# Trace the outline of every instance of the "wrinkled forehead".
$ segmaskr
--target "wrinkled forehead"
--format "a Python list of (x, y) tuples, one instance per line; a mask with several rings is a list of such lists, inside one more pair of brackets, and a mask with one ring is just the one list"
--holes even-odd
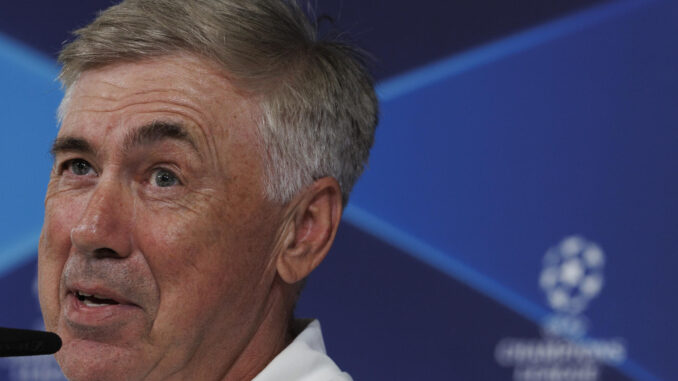
[(262, 164), (262, 142), (258, 127), (261, 113), (259, 105), (255, 98), (236, 88), (217, 66), (208, 61), (189, 55), (159, 57), (137, 62), (114, 64), (83, 72), (67, 93), (63, 108), (63, 118), (59, 133), (60, 137), (84, 138), (101, 151), (113, 149), (123, 151), (129, 141), (140, 141), (132, 137), (141, 135), (137, 130), (159, 131), (148, 127), (156, 123), (181, 127), (206, 164), (216, 167), (228, 173), (236, 173), (241, 164), (251, 168), (247, 172), (259, 174)]
[(254, 96), (233, 85), (227, 73), (212, 61), (188, 54), (178, 54), (150, 58), (139, 61), (117, 63), (85, 71), (78, 78), (67, 90), (59, 112), (62, 130), (78, 127), (83, 120), (103, 114), (119, 123), (126, 123), (131, 118), (140, 118), (153, 115), (168, 114), (197, 126), (202, 134), (217, 136), (224, 133), (237, 133), (258, 136), (256, 127), (261, 115), (258, 101)]

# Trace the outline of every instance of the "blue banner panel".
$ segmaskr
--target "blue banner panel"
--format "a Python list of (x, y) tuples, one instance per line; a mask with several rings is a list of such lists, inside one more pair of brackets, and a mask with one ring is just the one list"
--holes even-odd
[[(495, 298), (536, 322), (544, 322), (569, 295), (552, 293), (546, 253), (571, 238), (580, 237), (583, 243), (561, 252), (579, 256), (579, 262), (562, 262), (563, 279), (573, 286), (585, 286), (592, 300), (585, 312), (588, 338), (622, 338), (629, 360), (622, 366), (637, 379), (675, 379), (678, 375), (678, 364), (672, 359), (678, 348), (678, 308), (672, 301), (676, 283), (673, 271), (678, 265), (678, 156), (678, 95), (677, 2), (623, 1), (600, 8), (595, 8), (474, 50), (382, 84), (383, 112), (372, 161), (352, 200), (371, 219), (383, 222), (386, 230), (359, 217), (354, 221), (387, 240), (410, 250), (414, 255)], [(605, 264), (603, 277), (585, 278), (591, 268), (584, 266), (589, 243), (598, 248)]]
[[(538, 325), (460, 281), (451, 278), (413, 258), (408, 254), (349, 224), (344, 224), (337, 235), (337, 241), (326, 259), (310, 277), (296, 311), (296, 316), (320, 318), (329, 354), (357, 380), (511, 380), (515, 371), (513, 367), (501, 365), (496, 359), (497, 344), (506, 338), (539, 338), (541, 329)], [(624, 381), (632, 379), (613, 367), (601, 366), (597, 371), (597, 381)], [(576, 380), (576, 376), (560, 380)]]
[(0, 189), (0, 276), (9, 268), (25, 259), (26, 255), (34, 252), (43, 216), (43, 199), (50, 171), (51, 163), (49, 152), (51, 141), (57, 133), (55, 111), (62, 96), (58, 85), (54, 80), (57, 72), (56, 65), (51, 61), (8, 38), (0, 35), (0, 99), (4, 109), (0, 116), (0, 173), (4, 174)]

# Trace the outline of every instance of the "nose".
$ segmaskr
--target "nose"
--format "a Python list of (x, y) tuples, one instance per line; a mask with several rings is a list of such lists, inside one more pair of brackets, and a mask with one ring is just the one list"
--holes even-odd
[(134, 208), (132, 198), (121, 182), (115, 179), (107, 179), (101, 178), (91, 191), (85, 207), (80, 218), (71, 231), (71, 242), (79, 253), (98, 258), (123, 258), (129, 256), (131, 252), (132, 240), (131, 236), (133, 221)]

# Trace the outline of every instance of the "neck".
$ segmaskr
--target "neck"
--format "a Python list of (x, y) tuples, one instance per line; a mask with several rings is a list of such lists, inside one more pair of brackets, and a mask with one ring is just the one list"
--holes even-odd
[(289, 334), (289, 325), (292, 318), (291, 309), (293, 298), (288, 285), (277, 278), (271, 289), (270, 298), (265, 310), (261, 321), (245, 348), (236, 359), (225, 375), (220, 380), (225, 381), (232, 381), (251, 380), (269, 364), (289, 343), (293, 339)]

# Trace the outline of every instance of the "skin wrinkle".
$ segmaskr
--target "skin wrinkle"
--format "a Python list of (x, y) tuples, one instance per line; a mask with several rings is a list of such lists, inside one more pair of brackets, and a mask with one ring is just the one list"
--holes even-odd
[[(127, 146), (127, 141), (130, 136), (134, 136), (140, 129), (137, 129), (127, 135), (126, 141), (123, 146), (124, 146), (124, 150), (128, 155), (131, 147)], [(104, 172), (97, 167), (97, 162), (101, 161), (101, 158), (97, 158), (89, 163), (94, 165), (96, 171), (102, 173)], [(193, 152), (199, 155), (198, 162), (204, 162), (204, 156), (199, 151), (193, 150)], [(95, 156), (95, 157), (100, 156), (98, 152), (92, 148), (90, 150), (94, 152), (89, 153)], [(163, 149), (163, 152), (166, 153), (172, 151), (172, 146)], [(76, 139), (81, 140), (87, 144), (85, 145), (91, 146), (85, 139), (81, 138), (73, 138)], [(61, 164), (58, 162), (55, 163), (55, 169)], [(193, 171), (196, 171), (195, 165), (191, 165)], [(61, 137), (56, 140), (57, 142), (63, 139), (66, 137)], [(74, 149), (75, 153), (77, 153), (78, 149)], [(117, 162), (116, 165), (120, 165)], [(82, 153), (87, 153), (86, 151)], [(178, 174), (181, 176), (181, 173)]]
[(95, 260), (91, 258), (87, 260), (81, 256), (74, 257), (66, 263), (62, 277), (63, 287), (71, 281), (71, 277), (81, 280), (99, 280), (104, 279), (106, 284), (115, 285), (112, 288), (119, 290), (121, 294), (128, 296), (132, 295), (135, 297), (128, 301), (143, 309), (150, 304), (145, 301), (158, 298), (152, 291), (153, 288), (146, 279), (132, 271), (129, 266), (123, 267), (118, 263), (112, 263), (116, 259), (110, 258)]
[[(199, 114), (199, 110), (196, 108), (186, 103), (179, 101), (169, 101), (165, 102), (162, 102), (170, 106), (177, 106), (185, 108), (191, 111), (195, 114)], [(108, 109), (99, 110), (97, 109), (84, 109), (78, 110), (85, 112), (98, 112), (102, 111), (107, 112), (113, 112), (120, 111), (129, 106), (130, 105), (121, 105), (121, 106)], [(150, 101), (148, 102), (135, 102), (134, 105), (150, 105), (155, 102)], [(116, 101), (116, 99), (111, 98), (111, 99), (103, 97), (88, 97), (109, 101)], [(174, 112), (177, 111), (174, 109), (170, 109), (169, 106), (166, 110)], [(65, 115), (67, 114), (69, 108), (66, 108)], [(188, 112), (185, 116), (191, 115)], [(198, 125), (201, 123), (193, 122)], [(162, 93), (160, 92), (154, 92), (157, 93)]]
[[(161, 93), (166, 90), (169, 94), (177, 94), (177, 98), (184, 99), (182, 100), (166, 99), (162, 104), (175, 106), (192, 111), (184, 114), (181, 110), (170, 109), (166, 106), (158, 109), (160, 111), (171, 111), (189, 119), (193, 124), (197, 126), (201, 125), (218, 124), (218, 121), (212, 120), (201, 120), (199, 107), (193, 105), (185, 101), (186, 97), (180, 91), (169, 88), (163, 88), (163, 90), (147, 90), (138, 92), (137, 94), (146, 95)], [(247, 114), (249, 120), (261, 119), (261, 116), (254, 116), (260, 114), (261, 109), (259, 97), (253, 97), (252, 102), (254, 110)], [(201, 134), (203, 144), (208, 147), (208, 154), (217, 157), (221, 157), (221, 150), (216, 149), (216, 145), (210, 143), (210, 139)], [(68, 90), (68, 96), (62, 104), (62, 114), (64, 120), (69, 112), (69, 106), (73, 99), (72, 92)], [(258, 128), (253, 131), (256, 136), (254, 140), (255, 149), (260, 152), (265, 152), (259, 133)], [(99, 95), (93, 96), (86, 95), (78, 97), (85, 99), (91, 98), (94, 99), (119, 100), (119, 98), (113, 97), (104, 97)], [(219, 69), (212, 69), (208, 70), (202, 70), (202, 74), (214, 75), (218, 76), (223, 74), (223, 70)], [(236, 88), (232, 89), (234, 93), (243, 97), (251, 95), (249, 92)], [(130, 105), (124, 105), (111, 109), (103, 108), (102, 111), (109, 112), (121, 111)], [(120, 89), (124, 87), (115, 85), (108, 81), (102, 81), (107, 85)], [(137, 102), (133, 105), (147, 105), (154, 102)], [(78, 110), (83, 112), (96, 111), (90, 109)], [(237, 119), (237, 114), (233, 113), (232, 119)], [(71, 89), (77, 88), (78, 82), (76, 82)], [(191, 95), (203, 95), (193, 91)], [(187, 70), (191, 70), (189, 66), (184, 66)], [(218, 168), (223, 171), (225, 168)], [(204, 80), (202, 84), (208, 81)], [(223, 131), (225, 134), (229, 131)], [(219, 160), (216, 162), (223, 162)]]

